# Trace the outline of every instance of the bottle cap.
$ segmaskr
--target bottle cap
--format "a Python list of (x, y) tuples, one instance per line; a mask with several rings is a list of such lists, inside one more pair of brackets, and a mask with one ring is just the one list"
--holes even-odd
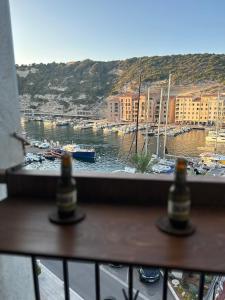
[(187, 161), (183, 158), (178, 158), (176, 162), (176, 171), (181, 172), (185, 172), (187, 165)]
[(71, 155), (70, 154), (66, 152), (66, 153), (63, 154), (62, 159), (62, 165), (63, 167), (67, 167), (71, 166)]

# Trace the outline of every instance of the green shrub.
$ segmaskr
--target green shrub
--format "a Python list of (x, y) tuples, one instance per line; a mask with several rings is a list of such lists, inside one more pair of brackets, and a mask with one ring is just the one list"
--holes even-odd
[(137, 172), (141, 172), (142, 173), (147, 172), (149, 164), (151, 158), (148, 154), (140, 153), (136, 153), (138, 154), (134, 154), (131, 158), (131, 161), (132, 163), (135, 167), (137, 171)]

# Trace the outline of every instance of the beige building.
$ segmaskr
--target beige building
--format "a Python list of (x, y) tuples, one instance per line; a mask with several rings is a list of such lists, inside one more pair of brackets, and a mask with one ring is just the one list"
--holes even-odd
[(120, 122), (120, 104), (119, 98), (114, 96), (112, 96), (108, 98), (108, 103), (107, 101), (108, 106), (107, 113), (107, 119), (111, 122)]
[(224, 122), (225, 110), (225, 101), (224, 96), (221, 96), (219, 101), (217, 95), (203, 95), (199, 97), (186, 96), (182, 96), (176, 97), (175, 116), (175, 123), (178, 124), (214, 124), (218, 118), (218, 121)]

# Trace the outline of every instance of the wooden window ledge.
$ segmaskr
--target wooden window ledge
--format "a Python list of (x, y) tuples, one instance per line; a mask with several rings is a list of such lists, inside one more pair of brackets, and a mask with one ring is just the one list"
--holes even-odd
[(190, 237), (176, 237), (164, 234), (154, 225), (158, 217), (166, 213), (166, 208), (148, 206), (82, 203), (81, 207), (86, 213), (86, 219), (76, 225), (55, 225), (49, 222), (48, 217), (49, 213), (53, 211), (54, 207), (53, 201), (40, 199), (20, 198), (15, 197), (6, 199), (0, 203), (0, 252), (25, 255), (34, 255), (71, 258), (81, 260), (86, 260), (118, 262), (137, 265), (150, 265), (188, 270), (205, 271), (225, 273), (225, 208), (213, 209), (196, 207), (192, 209), (192, 220), (198, 230)]

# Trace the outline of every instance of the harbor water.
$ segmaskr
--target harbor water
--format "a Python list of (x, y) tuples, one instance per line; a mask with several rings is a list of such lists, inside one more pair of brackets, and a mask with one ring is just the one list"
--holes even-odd
[[(46, 140), (55, 142), (57, 141), (62, 145), (74, 143), (84, 147), (93, 147), (96, 152), (96, 161), (93, 163), (75, 160), (73, 160), (73, 168), (77, 171), (87, 171), (110, 172), (123, 169), (127, 166), (132, 166), (129, 160), (129, 153), (134, 152), (135, 146), (135, 133), (127, 134), (120, 136), (116, 133), (112, 132), (104, 134), (102, 129), (93, 132), (93, 129), (86, 129), (76, 130), (71, 126), (55, 126), (50, 122), (44, 122), (30, 121), (22, 124), (23, 129), (26, 133), (29, 140), (35, 140), (42, 141)], [(205, 140), (206, 130), (192, 130), (192, 131), (173, 137), (168, 136), (166, 146), (169, 154), (174, 155), (192, 157), (198, 157), (200, 153), (208, 151), (214, 151), (214, 143), (208, 144)], [(58, 169), (60, 163), (57, 159), (54, 161), (45, 161), (41, 163), (33, 163), (26, 167), (29, 169)], [(148, 138), (148, 153), (152, 154), (156, 152), (156, 144), (157, 138), (153, 136)], [(144, 147), (145, 138), (139, 131), (138, 138), (138, 148), (140, 152)], [(225, 153), (225, 143), (217, 144), (217, 152), (223, 154)], [(163, 152), (164, 136), (160, 136), (160, 145), (159, 149), (161, 156)]]

